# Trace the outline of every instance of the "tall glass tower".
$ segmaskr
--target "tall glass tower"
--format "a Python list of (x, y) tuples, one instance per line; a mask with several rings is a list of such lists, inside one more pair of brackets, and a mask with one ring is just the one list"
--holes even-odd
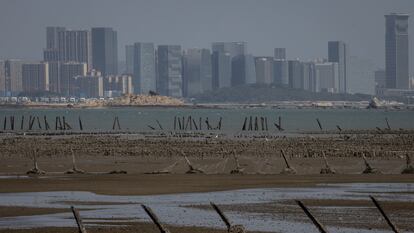
[(399, 14), (393, 13), (385, 16), (386, 22), (385, 50), (386, 86), (388, 88), (409, 89), (409, 57), (408, 34), (408, 21), (409, 15), (405, 14)]

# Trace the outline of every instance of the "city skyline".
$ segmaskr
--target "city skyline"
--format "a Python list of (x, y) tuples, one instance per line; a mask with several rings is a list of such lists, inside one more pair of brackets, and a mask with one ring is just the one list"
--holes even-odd
[[(385, 68), (385, 53), (383, 49), (383, 39), (385, 35), (383, 20), (383, 15), (393, 12), (410, 13), (405, 10), (414, 7), (414, 2), (402, 0), (395, 2), (375, 0), (375, 7), (371, 6), (373, 1), (328, 1), (324, 0), (304, 1), (264, 1), (260, 4), (253, 4), (253, 1), (227, 1), (223, 3), (216, 1), (203, 2), (199, 1), (153, 1), (149, 2), (133, 1), (124, 1), (114, 9), (114, 1), (85, 1), (76, 18), (70, 17), (68, 12), (75, 7), (77, 1), (66, 2), (42, 0), (35, 3), (3, 0), (3, 6), (0, 10), (1, 23), (0, 27), (4, 33), (0, 39), (0, 59), (10, 58), (36, 60), (41, 60), (41, 49), (45, 48), (43, 27), (52, 26), (60, 26), (78, 30), (104, 26), (111, 27), (118, 32), (118, 42), (119, 60), (125, 60), (125, 45), (132, 44), (137, 41), (147, 41), (157, 44), (178, 44), (185, 48), (210, 48), (212, 41), (244, 41), (249, 44), (248, 52), (256, 56), (273, 56), (273, 48), (279, 47), (288, 49), (288, 59), (299, 58), (304, 61), (327, 57), (325, 47), (326, 41), (344, 40), (351, 49), (349, 53), (353, 56), (372, 60), (377, 68)], [(160, 19), (155, 19), (157, 15), (163, 14), (167, 17), (178, 12), (191, 10), (189, 16), (192, 20), (178, 16), (168, 23), (161, 25)], [(43, 10), (42, 6), (50, 11), (58, 6), (64, 6), (69, 9), (58, 14), (52, 13), (49, 19), (45, 17), (40, 17)], [(123, 12), (123, 14), (97, 14), (103, 16), (92, 16), (88, 10), (92, 8), (105, 12)], [(409, 55), (413, 58), (414, 47), (411, 39), (409, 45)], [(24, 15), (18, 13), (23, 8), (30, 10)], [(414, 72), (413, 63), (410, 63), (410, 76)], [(237, 11), (244, 15), (253, 17), (238, 17)], [(145, 24), (150, 18), (153, 28)], [(367, 10), (371, 12), (368, 17), (363, 13)], [(352, 18), (348, 18), (350, 14), (343, 14), (348, 11), (352, 13)], [(284, 11), (299, 13), (287, 15)], [(310, 8), (306, 13), (302, 8)], [(153, 15), (149, 14), (146, 9), (152, 11)], [(329, 17), (335, 17), (334, 23)], [(289, 26), (281, 22), (290, 22)], [(413, 29), (409, 36), (413, 38)], [(167, 8), (171, 8), (171, 12), (167, 12)], [(259, 23), (264, 26), (257, 27)], [(192, 33), (187, 33), (190, 28)], [(16, 42), (17, 37), (21, 39)]]

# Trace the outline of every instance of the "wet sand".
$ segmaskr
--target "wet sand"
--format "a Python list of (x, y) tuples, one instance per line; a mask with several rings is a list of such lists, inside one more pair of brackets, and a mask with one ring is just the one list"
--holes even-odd
[[(135, 223), (131, 226), (106, 227), (88, 227), (87, 230), (88, 233), (138, 233), (136, 232), (143, 233), (152, 233), (159, 232), (155, 225), (147, 223)], [(29, 233), (27, 232), (34, 233), (73, 233), (77, 232), (77, 228), (36, 228), (32, 229), (12, 229), (0, 230), (0, 233)], [(171, 232), (194, 233), (223, 233), (227, 232), (226, 230), (212, 229), (203, 228), (199, 227), (187, 227), (167, 226)]]
[[(0, 193), (60, 191), (88, 191), (100, 194), (123, 195), (143, 195), (217, 191), (252, 188), (291, 187), (308, 187), (326, 183), (414, 183), (414, 175), (402, 175), (401, 171), (405, 166), (405, 154), (414, 156), (414, 134), (359, 134), (318, 136), (308, 135), (297, 137), (225, 138), (215, 138), (195, 137), (170, 139), (130, 135), (94, 135), (30, 136), (0, 135)], [(345, 214), (346, 221), (342, 226), (382, 229), (387, 229), (377, 214), (370, 219), (376, 223), (363, 222), (359, 225), (351, 223), (361, 214), (372, 215), (376, 209), (372, 212), (350, 213)], [(0, 212), (5, 212), (0, 217), (44, 214), (61, 212), (57, 209), (44, 209), (9, 207), (0, 207)], [(91, 228), (87, 232), (158, 232), (152, 224), (138, 224), (120, 228), (107, 227)], [(317, 206), (331, 207), (330, 202), (318, 200), (308, 200), (307, 204), (314, 208), (317, 216), (325, 220), (330, 225), (335, 226), (342, 220), (337, 213), (318, 211)], [(393, 217), (405, 211), (410, 215), (406, 218), (413, 218), (414, 206), (394, 202), (385, 205)], [(25, 232), (75, 232), (73, 228), (46, 228), (26, 230), (0, 230), (1, 233), (6, 232), (16, 233)], [(269, 213), (267, 205), (237, 206), (224, 206), (225, 210), (251, 209), (261, 213)], [(282, 148), (285, 152), (291, 166), (297, 170), (297, 175), (279, 175), (286, 166), (280, 152)], [(46, 175), (25, 177), (25, 173), (33, 167), (33, 157), (35, 153), (39, 168), (46, 171)], [(301, 222), (309, 220), (286, 207), (280, 210), (284, 217)], [(221, 232), (216, 230), (191, 227), (171, 227), (174, 232)], [(362, 153), (366, 156), (371, 165), (380, 170), (382, 174), (360, 174), (365, 168)], [(321, 152), (324, 151), (330, 166), (338, 172), (334, 175), (319, 175), (320, 169), (326, 165)], [(76, 160), (77, 168), (84, 170), (87, 174), (68, 175), (63, 173), (72, 168), (72, 150)], [(207, 174), (185, 174), (189, 169), (182, 155), (187, 156), (194, 167), (203, 170)], [(367, 206), (368, 202), (343, 201), (339, 204), (344, 207)], [(230, 171), (236, 168), (235, 154), (245, 174), (231, 175)], [(128, 172), (124, 175), (111, 175), (107, 173), (115, 170)], [(166, 171), (171, 174), (147, 174), (155, 171)], [(410, 224), (402, 223), (403, 228), (410, 229)]]

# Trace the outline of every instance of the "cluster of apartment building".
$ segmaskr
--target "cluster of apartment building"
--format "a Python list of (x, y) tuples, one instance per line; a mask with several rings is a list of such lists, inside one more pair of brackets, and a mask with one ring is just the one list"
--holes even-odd
[[(19, 60), (10, 60), (0, 61), (0, 96), (16, 96), (21, 93), (51, 92), (62, 96), (91, 97), (111, 97), (129, 93), (146, 94), (152, 91), (166, 96), (179, 97), (192, 97), (210, 90), (249, 84), (273, 84), (290, 88), (301, 89), (315, 92), (348, 93), (349, 57), (347, 44), (341, 41), (330, 41), (327, 45), (327, 58), (310, 61), (301, 61), (297, 59), (287, 59), (286, 48), (275, 48), (272, 56), (254, 56), (247, 51), (247, 42), (213, 42), (210, 48), (196, 48), (184, 49), (179, 45), (156, 45), (150, 42), (139, 42), (125, 46), (126, 69), (118, 71), (118, 49), (117, 32), (110, 28), (93, 28), (89, 30), (69, 30), (63, 27), (46, 27), (46, 47), (43, 52), (43, 60), (39, 62), (27, 62)], [(408, 15), (400, 14), (386, 15), (386, 34), (385, 41), (386, 55), (385, 70), (376, 72), (377, 94), (382, 94), (388, 90), (410, 90), (410, 83), (408, 65)]]

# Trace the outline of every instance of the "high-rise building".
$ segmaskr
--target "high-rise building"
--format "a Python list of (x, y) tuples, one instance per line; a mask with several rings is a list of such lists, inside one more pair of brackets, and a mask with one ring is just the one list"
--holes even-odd
[(288, 61), (284, 60), (274, 60), (274, 64), (273, 65), (274, 69), (273, 74), (274, 72), (274, 78), (273, 82), (278, 85), (285, 86), (283, 87), (288, 87), (289, 85), (289, 74)]
[(303, 89), (304, 84), (303, 80), (302, 71), (302, 66), (300, 61), (296, 60), (289, 60), (288, 63), (288, 68), (289, 86), (290, 88), (301, 89)]
[(324, 92), (337, 93), (339, 88), (338, 82), (339, 78), (339, 67), (338, 63), (326, 62), (322, 62), (324, 63), (316, 63), (315, 66), (316, 82), (316, 92)]
[(89, 31), (85, 30), (66, 30), (64, 31), (58, 31), (58, 47), (59, 61), (64, 62), (72, 62), (87, 63), (88, 69), (91, 67), (92, 61), (91, 35)]
[(125, 75), (113, 75), (107, 76), (103, 78), (104, 94), (105, 97), (116, 97), (120, 96), (124, 94), (133, 94), (133, 86), (132, 82), (133, 82), (132, 76), (128, 74), (123, 74)]
[(104, 97), (104, 89), (103, 78), (101, 74), (101, 72), (93, 70), (91, 71), (90, 71), (85, 75), (76, 76), (71, 79), (73, 79), (74, 89), (74, 93), (71, 94), (75, 96), (83, 98), (93, 98)]
[(147, 94), (151, 91), (156, 91), (157, 87), (156, 75), (155, 54), (155, 49), (153, 43), (134, 43), (133, 63), (133, 79), (134, 93), (139, 94)]
[(118, 72), (117, 65), (118, 67), (118, 60), (117, 37), (117, 32), (110, 28), (105, 28), (102, 27), (98, 28), (92, 28), (92, 48), (93, 68), (96, 70), (101, 71), (103, 76), (117, 74)]
[(347, 58), (348, 54), (347, 50), (348, 50), (347, 46), (344, 42), (340, 41), (331, 41), (329, 42), (328, 43), (328, 61), (338, 63), (339, 81), (338, 85), (339, 89), (338, 88), (339, 93), (347, 93), (347, 64), (348, 66)]
[(392, 13), (394, 14), (385, 15), (386, 22), (385, 47), (385, 58), (386, 84), (387, 88), (409, 89), (409, 51), (408, 28), (408, 21), (409, 15), (405, 14), (400, 14)]
[[(231, 60), (230, 67), (224, 68), (218, 67), (214, 67), (216, 65), (225, 65), (225, 63), (221, 64), (213, 60), (212, 64), (213, 64), (213, 70), (222, 70), (231, 69), (231, 86), (245, 84), (246, 80), (246, 73), (248, 73), (246, 65), (248, 60), (254, 68), (254, 59), (251, 57), (247, 59), (244, 56), (247, 52), (246, 42), (213, 42), (212, 45), (212, 50), (213, 54), (218, 52), (218, 54), (213, 56), (214, 59), (221, 57), (225, 54), (229, 55)], [(214, 77), (213, 75), (213, 80), (219, 80), (220, 77)], [(219, 74), (216, 71), (215, 74)], [(239, 76), (243, 74), (243, 77)], [(226, 77), (221, 77), (222, 79)]]
[(86, 63), (67, 62), (69, 63), (62, 63), (60, 66), (60, 73), (59, 82), (60, 90), (60, 94), (67, 96), (72, 96), (76, 94), (74, 79), (73, 81), (73, 77), (78, 76), (85, 76), (87, 72), (87, 67)]
[(158, 66), (157, 91), (159, 94), (164, 95), (175, 97), (182, 97), (182, 54), (180, 45), (159, 45), (157, 50)]
[(286, 60), (286, 48), (275, 48), (274, 51), (274, 58), (277, 60)]
[(209, 49), (197, 49), (188, 49), (183, 57), (183, 96), (187, 97), (196, 95), (212, 89), (212, 72), (211, 53)]
[(50, 61), (48, 62), (49, 74), (49, 91), (56, 93), (60, 93), (60, 70), (61, 62), (55, 61)]
[(64, 32), (66, 30), (65, 27), (47, 27), (46, 30), (46, 47), (44, 50), (43, 55), (44, 57), (44, 61), (59, 61), (60, 57), (59, 52), (59, 34), (60, 32)]
[(47, 27), (46, 30), (46, 49), (58, 49), (59, 47), (59, 40), (58, 38), (59, 32), (63, 32), (67, 30), (66, 29), (65, 27)]
[(6, 85), (5, 68), (5, 62), (1, 60), (0, 61), (0, 96), (5, 96), (6, 94)]
[(316, 78), (315, 63), (311, 62), (303, 62), (302, 65), (302, 73), (303, 85), (303, 89), (306, 90), (314, 92), (316, 92)]
[(224, 53), (217, 51), (216, 51), (212, 53), (212, 85), (213, 89), (223, 88), (226, 87), (230, 87), (231, 85), (231, 57), (229, 53)]
[(255, 59), (255, 63), (256, 77), (257, 83), (264, 84), (269, 84), (273, 83), (274, 75), (274, 69), (273, 65), (274, 61), (273, 57), (256, 57)]
[(232, 86), (235, 86), (247, 84), (255, 84), (256, 82), (256, 77), (255, 64), (254, 57), (250, 54), (243, 54), (245, 55), (241, 55), (235, 56), (232, 60)]
[(6, 92), (6, 96), (16, 96), (21, 92), (23, 91), (22, 80), (22, 66), (23, 62), (20, 60), (6, 60), (5, 63), (5, 82), (6, 88), (5, 86)]
[(39, 92), (44, 91), (49, 91), (49, 72), (48, 63), (46, 62), (43, 62), (39, 63), (26, 63), (22, 65), (22, 81), (23, 91), (29, 93)]
[(127, 45), (125, 46), (126, 64), (126, 71), (124, 71), (128, 74), (133, 74), (134, 70), (134, 45)]

